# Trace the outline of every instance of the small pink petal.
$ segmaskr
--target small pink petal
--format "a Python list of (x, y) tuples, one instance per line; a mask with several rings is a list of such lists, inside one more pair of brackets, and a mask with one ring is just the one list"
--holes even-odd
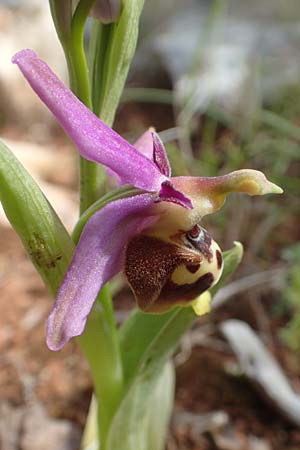
[(159, 193), (159, 197), (155, 200), (158, 202), (162, 201), (174, 203), (183, 207), (184, 208), (189, 209), (193, 209), (193, 205), (190, 199), (187, 197), (180, 191), (176, 189), (172, 186), (171, 182), (167, 181), (166, 181), (162, 183), (161, 189)]
[(141, 153), (145, 156), (152, 161), (153, 161), (153, 139), (152, 134), (154, 130), (153, 128), (150, 128), (142, 134), (134, 144), (134, 147)]
[(153, 160), (159, 169), (161, 173), (167, 177), (171, 177), (171, 170), (167, 155), (163, 144), (159, 136), (156, 132), (152, 132), (153, 144)]
[[(165, 149), (162, 142), (159, 137), (159, 135), (155, 132), (153, 128), (149, 128), (146, 132), (143, 133), (135, 143), (134, 146), (137, 150), (149, 159), (154, 162), (161, 173), (167, 177), (170, 177), (171, 173), (171, 169)], [(113, 176), (117, 177), (117, 181), (118, 185), (124, 184), (118, 175), (114, 172), (109, 169), (107, 169), (108, 176)]]

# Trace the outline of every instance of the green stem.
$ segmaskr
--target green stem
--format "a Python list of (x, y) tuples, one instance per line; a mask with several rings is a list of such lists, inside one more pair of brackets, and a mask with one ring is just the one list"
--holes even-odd
[[(95, 391), (98, 403), (98, 426), (100, 437), (101, 450), (105, 448), (106, 438), (112, 418), (120, 398), (123, 387), (123, 374), (121, 358), (112, 302), (108, 286), (105, 286), (99, 294), (94, 307), (88, 319), (84, 333), (77, 339), (89, 363), (94, 381)], [(87, 107), (92, 110), (91, 92), (87, 65), (84, 47), (84, 32), (87, 16), (95, 0), (81, 0), (72, 18), (70, 41), (66, 47), (66, 52), (71, 88), (74, 92)], [(99, 166), (80, 157), (80, 213), (84, 213), (98, 198), (100, 185)]]
[[(93, 111), (98, 117), (100, 113), (101, 103), (100, 99), (104, 96), (105, 92), (104, 85), (105, 79), (104, 75), (105, 63), (107, 56), (107, 51), (109, 46), (109, 42), (112, 36), (113, 24), (103, 24), (96, 20), (94, 20), (92, 28), (89, 46), (89, 56), (90, 78), (92, 95)], [(112, 122), (107, 125), (112, 126)]]
[(104, 450), (107, 436), (112, 418), (119, 403), (123, 387), (123, 372), (118, 338), (110, 294), (107, 284), (101, 291), (98, 297), (92, 312), (89, 316), (85, 330), (81, 336), (77, 338), (81, 348), (84, 352), (92, 371), (95, 391), (98, 402), (98, 423), (100, 439), (100, 449)]
[[(68, 66), (70, 81), (70, 86), (73, 91), (88, 108), (92, 109), (92, 105), (89, 80), (88, 71), (84, 47), (84, 33), (86, 20), (89, 12), (95, 0), (87, 0), (79, 3), (72, 19), (70, 40), (65, 47), (66, 57)], [(82, 214), (90, 205), (96, 201), (99, 195), (100, 180), (99, 179), (99, 169), (98, 165), (85, 159), (80, 156), (80, 214)]]
[(71, 26), (71, 34), (70, 45), (68, 46), (70, 62), (70, 69), (73, 76), (70, 80), (74, 82), (75, 86), (70, 86), (75, 88), (77, 96), (91, 109), (91, 100), (89, 82), (88, 71), (84, 47), (84, 33), (86, 20), (90, 10), (95, 0), (80, 1), (73, 16)]

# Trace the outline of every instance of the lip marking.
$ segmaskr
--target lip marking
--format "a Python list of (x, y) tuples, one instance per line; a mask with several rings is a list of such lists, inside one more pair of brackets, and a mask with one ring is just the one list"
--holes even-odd
[(218, 269), (221, 269), (222, 265), (222, 255), (220, 251), (218, 250), (216, 250), (216, 254), (217, 264)]
[(195, 248), (201, 252), (208, 261), (209, 263), (211, 262), (213, 258), (213, 254), (211, 250), (212, 239), (211, 238), (208, 232), (203, 228), (197, 224), (187, 233), (186, 232), (186, 237), (190, 244), (192, 244), (194, 248)]
[(197, 272), (199, 269), (201, 265), (200, 263), (195, 263), (197, 264), (188, 264), (186, 265), (186, 269), (191, 273), (193, 274)]

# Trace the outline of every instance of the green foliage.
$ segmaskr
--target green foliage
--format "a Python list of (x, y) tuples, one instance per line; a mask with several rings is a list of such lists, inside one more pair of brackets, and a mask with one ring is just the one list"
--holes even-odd
[(73, 253), (74, 245), (62, 223), (36, 183), (12, 153), (4, 144), (0, 142), (0, 199), (6, 214), (10, 222), (19, 236), (31, 260), (42, 277), (50, 292), (55, 295), (70, 262)]
[(89, 56), (89, 62), (91, 78), (91, 89), (93, 101), (93, 111), (105, 122), (111, 126), (113, 122), (116, 110), (118, 106), (127, 76), (130, 64), (134, 54), (137, 42), (139, 21), (144, 2), (144, 0), (127, 0), (122, 2), (122, 7), (120, 17), (116, 22), (106, 25), (104, 25), (95, 20), (93, 24)]
[(291, 319), (283, 329), (281, 330), (280, 335), (286, 345), (288, 345), (291, 350), (298, 351), (300, 348), (300, 273), (299, 269), (300, 265), (300, 243), (298, 243), (284, 250), (283, 257), (290, 265), (289, 270), (287, 275), (286, 286), (282, 294), (281, 307), (282, 311), (291, 315)]
[(167, 361), (162, 366), (155, 376), (142, 372), (138, 373), (130, 389), (126, 394), (112, 422), (109, 434), (107, 446), (107, 450), (130, 450), (134, 449), (145, 450), (162, 450), (164, 447), (167, 429), (173, 405), (174, 389), (174, 374), (172, 364)]
[(98, 420), (91, 419), (98, 424), (98, 432), (101, 436), (101, 450), (106, 448), (106, 440), (111, 421), (117, 407), (122, 394), (123, 384), (123, 375), (122, 362), (120, 356), (119, 344), (115, 326), (113, 309), (108, 284), (101, 289), (101, 290), (88, 317), (88, 320), (83, 334), (77, 338), (77, 340), (87, 359), (90, 366), (93, 378), (95, 395), (100, 403), (100, 407), (95, 409), (94, 411)]
[(71, 32), (72, 7), (72, 0), (63, 0), (65, 1), (57, 0), (49, 0), (50, 8), (54, 24), (59, 38), (63, 46), (66, 46), (70, 38)]

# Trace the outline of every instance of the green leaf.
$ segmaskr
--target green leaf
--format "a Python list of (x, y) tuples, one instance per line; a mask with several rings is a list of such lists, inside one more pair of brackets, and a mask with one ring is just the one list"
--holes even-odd
[(227, 251), (223, 252), (224, 268), (220, 279), (218, 283), (210, 290), (212, 298), (222, 286), (233, 273), (234, 273), (241, 261), (243, 256), (243, 245), (239, 242), (235, 240), (233, 248)]
[(173, 404), (174, 392), (174, 370), (172, 364), (167, 361), (155, 377), (149, 377), (146, 372), (138, 374), (130, 390), (125, 397), (113, 420), (110, 430), (106, 450), (130, 450), (134, 449), (145, 450), (163, 450), (166, 436), (166, 432), (169, 422)]
[[(167, 361), (163, 369), (160, 373), (156, 382), (154, 389), (151, 393), (147, 410), (148, 412), (148, 429), (146, 441), (148, 444), (148, 450), (162, 450), (165, 446), (166, 435), (170, 420), (173, 408), (175, 391), (175, 369), (172, 361)], [(157, 414), (158, 409), (157, 409), (160, 404), (159, 414)]]
[(72, 6), (72, 0), (49, 0), (50, 8), (51, 13), (56, 30), (58, 36), (63, 46), (65, 46), (70, 37), (71, 31)]
[(120, 17), (117, 21), (108, 25), (104, 25), (96, 21), (94, 22), (93, 27), (89, 59), (90, 63), (91, 83), (92, 87), (93, 109), (96, 114), (105, 122), (110, 126), (112, 125), (128, 73), (129, 67), (134, 54), (137, 42), (139, 22), (140, 17), (145, 0), (127, 0), (122, 2), (122, 8)]
[(36, 183), (13, 154), (4, 144), (0, 142), (0, 199), (7, 217), (21, 239), (30, 258), (43, 279), (50, 292), (54, 295), (60, 285), (72, 257), (74, 246), (72, 241), (62, 223)]
[(97, 418), (98, 416), (98, 404), (97, 399), (95, 395), (93, 395), (90, 405), (89, 410), (84, 429), (81, 443), (80, 450), (98, 450), (99, 446), (99, 434)]
[(158, 315), (144, 313), (139, 310), (135, 310), (122, 327), (120, 331), (120, 339), (123, 362), (125, 383), (129, 383), (139, 370), (145, 371), (149, 363), (153, 368), (162, 362), (158, 360), (170, 356), (180, 338), (196, 317), (195, 313), (191, 307), (184, 308), (178, 307), (166, 313)]

